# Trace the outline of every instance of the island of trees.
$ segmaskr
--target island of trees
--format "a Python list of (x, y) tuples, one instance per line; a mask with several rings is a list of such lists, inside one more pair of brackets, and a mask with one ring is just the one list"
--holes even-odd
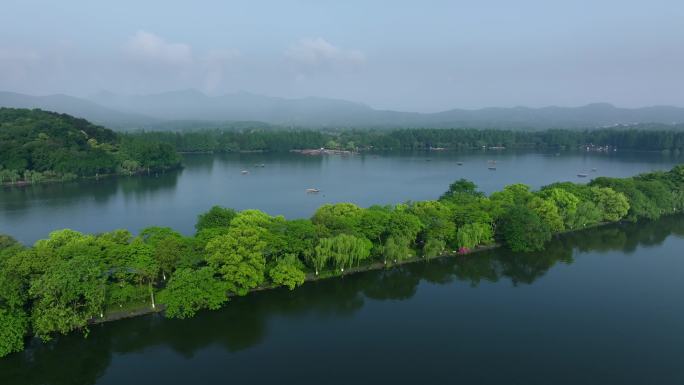
[(162, 171), (180, 166), (180, 158), (171, 145), (138, 137), (122, 135), (106, 128), (94, 125), (85, 120), (62, 114), (37, 110), (0, 108), (0, 183), (35, 183), (43, 181), (69, 180), (79, 177), (92, 177), (110, 174), (127, 174)]
[(33, 335), (46, 341), (78, 329), (87, 333), (89, 324), (137, 310), (151, 311), (164, 309), (165, 316), (179, 318), (193, 317), (200, 309), (218, 309), (233, 296), (264, 288), (283, 286), (293, 289), (309, 280), (340, 275), (371, 268), (387, 268), (406, 262), (459, 254), (467, 258), (479, 258), (469, 252), (488, 246), (503, 245), (516, 252), (541, 250), (554, 234), (614, 222), (656, 218), (684, 210), (684, 164), (665, 172), (655, 172), (628, 178), (596, 178), (588, 184), (555, 183), (534, 191), (524, 184), (513, 184), (486, 197), (468, 180), (458, 180), (437, 200), (362, 208), (350, 203), (327, 204), (320, 207), (310, 219), (287, 220), (282, 217), (273, 217), (257, 210), (236, 211), (216, 206), (198, 217), (195, 236), (184, 236), (166, 227), (149, 227), (136, 236), (124, 229), (90, 236), (69, 229), (56, 231), (28, 248), (7, 236), (0, 237), (0, 356), (22, 350), (26, 339)]

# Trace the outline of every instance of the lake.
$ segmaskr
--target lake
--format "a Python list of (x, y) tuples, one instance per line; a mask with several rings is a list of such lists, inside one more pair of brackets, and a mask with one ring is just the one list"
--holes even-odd
[[(364, 206), (399, 203), (409, 200), (435, 199), (446, 190), (451, 182), (460, 178), (470, 179), (488, 193), (513, 183), (526, 183), (536, 188), (557, 181), (586, 181), (597, 176), (623, 177), (654, 170), (665, 170), (682, 161), (681, 157), (655, 153), (620, 152), (612, 153), (584, 153), (576, 152), (552, 154), (507, 151), (443, 152), (397, 154), (369, 154), (346, 156), (307, 156), (296, 154), (205, 154), (185, 155), (183, 170), (157, 175), (109, 178), (21, 187), (0, 187), (0, 233), (6, 233), (29, 245), (56, 229), (69, 228), (85, 232), (102, 232), (124, 227), (136, 233), (146, 226), (169, 226), (186, 234), (192, 234), (197, 215), (216, 205), (241, 209), (256, 208), (273, 215), (283, 215), (289, 218), (309, 217), (320, 205), (330, 202), (351, 202)], [(319, 188), (320, 194), (306, 194), (306, 188)], [(488, 170), (489, 160), (496, 161), (496, 171)], [(578, 178), (577, 173), (588, 173), (588, 178)], [(242, 170), (250, 172), (242, 176)]]
[(345, 384), (358, 383), (425, 384), (512, 384), (531, 385), (656, 384), (684, 384), (684, 308), (681, 297), (684, 290), (684, 216), (672, 216), (653, 222), (615, 225), (556, 237), (543, 253), (517, 254), (501, 249), (309, 283), (293, 291), (280, 289), (256, 293), (230, 301), (222, 310), (202, 312), (190, 320), (168, 320), (157, 314), (93, 326), (87, 338), (75, 333), (45, 345), (33, 340), (26, 351), (0, 359), (0, 382), (4, 385), (61, 384), (132, 384), (136, 383), (187, 384)]

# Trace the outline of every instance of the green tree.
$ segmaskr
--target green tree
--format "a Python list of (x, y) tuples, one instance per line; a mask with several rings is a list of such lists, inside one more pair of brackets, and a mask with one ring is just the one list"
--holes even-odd
[(563, 220), (565, 227), (571, 227), (570, 222), (576, 213), (577, 207), (580, 202), (580, 199), (572, 193), (560, 188), (550, 188), (541, 191), (540, 196), (555, 203)]
[(186, 248), (187, 244), (183, 239), (181, 234), (167, 227), (149, 227), (142, 230), (140, 235), (144, 240), (146, 244), (150, 245), (153, 252), (153, 257), (157, 263), (162, 274), (163, 281), (166, 281), (167, 275), (171, 275), (181, 261), (183, 255), (191, 252)]
[(125, 268), (130, 269), (133, 275), (133, 279), (140, 287), (147, 286), (150, 298), (151, 307), (155, 310), (156, 306), (154, 292), (154, 286), (160, 271), (160, 267), (158, 263), (154, 258), (154, 251), (151, 246), (144, 243), (141, 238), (136, 238), (129, 246), (127, 252), (127, 260)]
[(448, 190), (440, 198), (440, 200), (448, 199), (456, 195), (460, 194), (464, 194), (481, 197), (483, 194), (477, 190), (477, 185), (471, 181), (462, 178), (454, 182), (450, 185)]
[(0, 251), (2, 250), (18, 244), (18, 242), (12, 237), (8, 235), (2, 234), (0, 234)]
[(264, 281), (265, 262), (264, 251), (267, 244), (265, 240), (267, 233), (264, 228), (256, 224), (260, 222), (260, 216), (242, 212), (234, 219), (227, 233), (209, 241), (206, 247), (208, 264), (220, 274), (226, 283), (229, 290), (239, 295), (245, 295), (249, 290), (258, 286)]
[(203, 230), (213, 228), (223, 228), (228, 227), (237, 214), (235, 210), (218, 206), (213, 206), (210, 210), (203, 214), (199, 215), (195, 227), (198, 233)]
[(432, 239), (442, 240), (445, 244), (454, 240), (456, 233), (456, 226), (453, 217), (454, 213), (451, 206), (438, 201), (424, 201), (415, 203), (410, 206), (410, 212), (418, 218), (422, 225), (422, 230), (419, 236), (422, 243), (424, 243)]
[(354, 234), (357, 227), (362, 209), (351, 203), (338, 203), (336, 204), (324, 204), (316, 211), (311, 220), (316, 225), (322, 228), (324, 234), (331, 235), (335, 235), (343, 233), (350, 234)]
[(411, 243), (405, 238), (397, 237), (393, 236), (389, 236), (386, 240), (384, 245), (382, 249), (384, 260), (385, 265), (388, 260), (396, 262), (404, 260), (409, 258), (412, 256), (412, 252)]
[(504, 210), (515, 205), (527, 204), (534, 196), (529, 187), (524, 184), (519, 183), (505, 186), (503, 190), (495, 192), (490, 195), (491, 200), (504, 208)]
[(383, 238), (386, 234), (390, 225), (390, 221), (392, 214), (392, 209), (388, 206), (384, 207), (375, 205), (361, 211), (357, 226), (355, 232), (365, 237), (375, 243), (381, 243)]
[(423, 250), (423, 258), (430, 259), (439, 256), (444, 250), (446, 245), (444, 241), (440, 239), (432, 238), (424, 243)]
[(0, 246), (0, 358), (10, 353), (21, 351), (24, 346), (24, 338), (28, 331), (28, 318), (25, 311), (27, 298), (26, 286), (28, 282), (25, 276), (17, 265), (21, 263), (21, 259), (23, 248), (9, 237), (4, 239), (0, 237), (0, 242), (5, 244)]
[(575, 212), (569, 219), (569, 227), (573, 229), (578, 229), (597, 224), (603, 219), (603, 213), (593, 202), (589, 201), (583, 201), (579, 203)]
[(216, 273), (211, 267), (206, 266), (196, 270), (188, 268), (179, 268), (168, 283), (165, 289), (160, 292), (159, 301), (166, 306), (165, 315), (170, 318), (188, 318), (194, 316), (200, 309), (209, 309), (214, 310), (219, 308), (228, 300), (227, 293), (228, 287), (226, 283), (215, 277)]
[(369, 257), (372, 244), (368, 239), (345, 234), (340, 234), (334, 237), (320, 239), (319, 243), (316, 247), (316, 255), (320, 256), (320, 261), (332, 260), (340, 271), (343, 272), (345, 268), (348, 268), (358, 264)]
[(315, 248), (315, 252), (308, 255), (307, 260), (312, 268), (314, 269), (316, 277), (320, 272), (324, 270), (331, 258), (331, 254), (324, 248), (322, 248), (319, 240), (319, 244)]
[(44, 340), (50, 340), (53, 333), (65, 334), (75, 329), (85, 328), (89, 319), (102, 314), (105, 295), (104, 291), (105, 283), (105, 277), (102, 265), (91, 257), (84, 255), (79, 255), (68, 260), (64, 260), (55, 264), (44, 274), (31, 282), (29, 293), (34, 302), (31, 316), (34, 333)]
[(508, 247), (514, 251), (534, 251), (543, 249), (545, 243), (551, 239), (551, 231), (548, 225), (535, 211), (524, 205), (513, 205), (502, 218), (500, 226), (501, 233)]
[(493, 233), (491, 225), (486, 223), (469, 223), (458, 228), (457, 235), (457, 244), (459, 248), (463, 247), (471, 249), (481, 244), (489, 244), (493, 242)]
[(626, 215), (629, 209), (629, 203), (624, 194), (616, 192), (611, 188), (592, 187), (593, 200), (597, 206), (603, 213), (603, 220), (614, 222), (619, 220)]
[(286, 286), (291, 290), (298, 286), (300, 286), (304, 283), (306, 276), (302, 269), (303, 267), (301, 261), (300, 262), (294, 254), (288, 254), (277, 261), (275, 265), (269, 271), (269, 275), (273, 283), (277, 285), (282, 285)]
[(549, 227), (552, 232), (560, 232), (564, 230), (564, 221), (554, 201), (537, 197), (533, 197), (528, 203), (528, 207), (535, 211), (539, 216)]
[(14, 352), (18, 352), (24, 349), (24, 338), (28, 330), (28, 318), (22, 309), (9, 309), (0, 307), (0, 358)]

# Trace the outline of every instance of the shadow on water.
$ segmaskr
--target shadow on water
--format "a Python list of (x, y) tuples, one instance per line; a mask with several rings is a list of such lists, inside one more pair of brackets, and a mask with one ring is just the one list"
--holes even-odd
[(440, 259), (424, 263), (416, 263), (392, 269), (362, 273), (341, 278), (309, 283), (294, 291), (282, 289), (261, 292), (232, 300), (223, 310), (203, 312), (194, 318), (186, 320), (171, 320), (155, 315), (120, 321), (93, 327), (87, 339), (75, 333), (46, 344), (33, 340), (25, 351), (0, 360), (0, 376), (2, 384), (93, 384), (103, 375), (110, 364), (113, 355), (144, 351), (156, 347), (167, 347), (185, 357), (191, 357), (207, 346), (219, 346), (229, 352), (241, 351), (262, 343), (269, 333), (269, 323), (276, 317), (300, 318), (313, 317), (320, 320), (351, 317), (364, 307), (366, 301), (407, 300), (415, 295), (422, 281), (440, 285), (460, 280), (475, 287), (483, 281), (498, 282), (511, 282), (513, 286), (530, 284), (546, 274), (556, 264), (572, 264), (576, 251), (600, 253), (612, 251), (631, 253), (638, 247), (660, 246), (669, 235), (684, 236), (684, 216), (674, 216), (651, 222), (615, 225), (582, 232), (562, 235), (551, 242), (545, 251), (531, 254), (518, 254), (499, 249), (464, 257)]

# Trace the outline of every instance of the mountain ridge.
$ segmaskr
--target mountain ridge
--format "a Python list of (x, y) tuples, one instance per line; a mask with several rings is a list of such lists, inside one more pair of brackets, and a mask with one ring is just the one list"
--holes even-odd
[(595, 103), (574, 107), (549, 106), (537, 108), (520, 106), (512, 107), (489, 107), (477, 109), (464, 109), (458, 108), (432, 113), (409, 112), (375, 109), (365, 104), (341, 99), (314, 97), (292, 99), (241, 92), (210, 96), (193, 89), (187, 89), (153, 94), (121, 95), (104, 91), (87, 98), (80, 98), (61, 94), (35, 96), (11, 92), (0, 92), (0, 106), (20, 108), (38, 108), (67, 113), (117, 128), (132, 128), (163, 127), (166, 122), (191, 121), (217, 122), (248, 121), (262, 122), (281, 126), (353, 128), (372, 127), (410, 127), (443, 128), (449, 127), (537, 129), (548, 128), (584, 128), (651, 123), (669, 124), (684, 123), (684, 108), (660, 105), (636, 108), (621, 108), (608, 103)]

